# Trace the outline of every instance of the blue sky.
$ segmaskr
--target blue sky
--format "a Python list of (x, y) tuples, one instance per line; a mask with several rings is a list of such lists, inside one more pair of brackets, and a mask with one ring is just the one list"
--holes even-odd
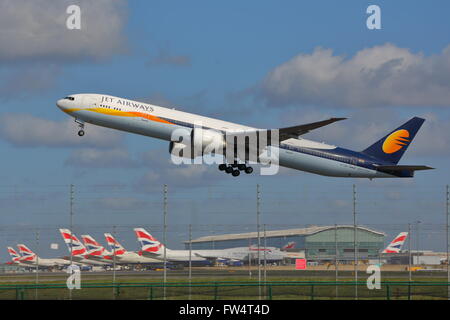
[[(197, 237), (209, 232), (239, 232), (245, 226), (250, 230), (255, 220), (255, 186), (259, 182), (263, 193), (262, 222), (277, 228), (315, 224), (352, 223), (351, 190), (353, 183), (358, 187), (358, 221), (393, 236), (408, 224), (420, 220), (428, 234), (421, 241), (436, 249), (442, 249), (445, 185), (449, 183), (450, 65), (448, 2), (372, 1), (283, 1), (282, 5), (273, 1), (194, 1), (61, 1), (49, 7), (49, 0), (32, 1), (3, 1), (0, 5), (0, 143), (3, 169), (0, 173), (1, 247), (19, 240), (34, 241), (33, 228), (39, 227), (43, 234), (38, 248), (49, 255), (48, 243), (61, 240), (55, 229), (68, 223), (68, 185), (74, 183), (76, 192), (75, 223), (79, 231), (88, 230), (98, 238), (113, 225), (122, 226), (123, 240), (133, 249), (136, 245), (131, 230), (132, 226), (147, 225), (160, 237), (162, 184), (168, 184), (171, 200), (169, 222), (173, 225), (168, 244), (178, 248), (186, 237), (186, 223), (197, 225)], [(401, 163), (429, 165), (438, 169), (428, 172), (419, 172), (413, 180), (370, 181), (329, 178), (283, 169), (278, 176), (262, 177), (256, 175), (234, 178), (217, 172), (215, 167), (177, 168), (170, 163), (167, 142), (90, 127), (80, 140), (70, 119), (56, 108), (55, 101), (64, 95), (84, 92), (104, 93), (158, 104), (254, 126), (274, 128), (319, 120), (332, 116), (344, 116), (350, 119), (309, 134), (310, 138), (360, 150), (373, 143), (387, 132), (416, 115), (428, 119)], [(82, 30), (65, 29), (66, 6), (79, 3), (82, 14)], [(366, 9), (372, 3), (381, 7), (382, 30), (368, 30)], [(376, 75), (369, 81), (360, 75), (361, 68)], [(0, 251), (0, 260), (7, 260), (6, 251)]]

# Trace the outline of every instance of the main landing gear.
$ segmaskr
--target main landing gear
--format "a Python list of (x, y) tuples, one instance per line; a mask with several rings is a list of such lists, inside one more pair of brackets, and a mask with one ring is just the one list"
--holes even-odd
[(78, 135), (81, 137), (85, 135), (84, 126), (84, 122), (80, 121), (76, 119), (74, 121), (77, 123), (79, 128), (80, 128), (78, 132)]
[(217, 167), (220, 171), (224, 171), (228, 174), (230, 174), (230, 173), (235, 177), (239, 176), (240, 175), (240, 171), (244, 171), (246, 174), (250, 174), (253, 172), (253, 168), (244, 164), (238, 164), (234, 163), (230, 165), (225, 164), (221, 164)]

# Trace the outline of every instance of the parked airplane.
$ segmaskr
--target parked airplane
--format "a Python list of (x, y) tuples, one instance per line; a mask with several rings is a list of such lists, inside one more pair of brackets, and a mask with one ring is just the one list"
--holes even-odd
[(105, 237), (108, 244), (113, 253), (115, 252), (116, 259), (116, 263), (123, 264), (161, 264), (161, 260), (151, 258), (140, 255), (136, 252), (126, 250), (110, 233), (104, 233)]
[(408, 235), (408, 232), (402, 232), (398, 234), (394, 239), (382, 252), (383, 253), (400, 253), (402, 247)]
[[(249, 258), (254, 259), (257, 255), (257, 248), (253, 247), (238, 247), (236, 248), (204, 250), (173, 250), (166, 248), (166, 260), (176, 262), (189, 262), (190, 258), (192, 262), (218, 261), (222, 262), (227, 261), (248, 260)], [(155, 238), (143, 228), (135, 228), (134, 230), (137, 238), (141, 245), (141, 251), (143, 255), (160, 259), (164, 259), (164, 245)], [(285, 254), (275, 248), (264, 248), (260, 247), (260, 256), (262, 260), (266, 250), (266, 260), (282, 260)]]
[(8, 264), (14, 264), (23, 267), (30, 267), (30, 265), (25, 263), (22, 263), (21, 260), (22, 257), (11, 247), (7, 247), (9, 253), (11, 257), (11, 262), (8, 262)]
[(50, 259), (46, 258), (41, 258), (39, 257), (25, 245), (23, 244), (18, 244), (17, 247), (19, 248), (19, 252), (22, 254), (22, 258), (19, 260), (25, 264), (42, 267), (59, 267), (66, 266), (70, 264), (67, 260), (58, 258), (54, 258)]
[[(85, 264), (89, 265), (102, 266), (111, 265), (111, 263), (101, 262), (103, 261), (97, 261), (93, 259), (88, 257), (87, 251), (85, 247), (77, 237), (68, 229), (59, 229), (60, 232), (68, 248), (69, 252), (72, 257), (72, 262)], [(66, 259), (70, 260), (70, 257)]]
[[(208, 154), (220, 154), (225, 155), (228, 149), (228, 166), (224, 158), (218, 169), (237, 177), (241, 171), (252, 173), (251, 163), (260, 163), (265, 154), (278, 154), (278, 164), (285, 167), (322, 175), (336, 177), (383, 178), (413, 177), (416, 170), (433, 169), (423, 165), (398, 165), (399, 161), (425, 120), (416, 116), (361, 152), (357, 152), (338, 147), (301, 138), (299, 137), (310, 131), (344, 119), (336, 118), (274, 130), (269, 134), (264, 130), (148, 104), (108, 95), (96, 94), (73, 94), (57, 101), (57, 106), (63, 111), (73, 117), (80, 128), (77, 135), (84, 136), (84, 124), (88, 123), (165, 140), (170, 142), (169, 151), (186, 158), (194, 158)], [(245, 154), (239, 153), (235, 150), (234, 138), (241, 141), (252, 141), (244, 143)], [(269, 141), (259, 140), (255, 143), (249, 136), (266, 136)], [(182, 137), (176, 135), (181, 131), (188, 132)], [(273, 141), (269, 137), (276, 136), (278, 132), (278, 138)], [(227, 139), (231, 135), (234, 139)]]

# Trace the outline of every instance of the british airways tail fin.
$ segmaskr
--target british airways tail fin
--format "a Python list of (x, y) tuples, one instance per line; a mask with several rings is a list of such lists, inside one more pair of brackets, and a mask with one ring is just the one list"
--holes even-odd
[(143, 252), (157, 254), (161, 254), (161, 253), (164, 249), (164, 245), (161, 243), (143, 228), (134, 228), (135, 234), (139, 243), (141, 244), (141, 251)]
[(400, 232), (394, 239), (382, 252), (383, 253), (400, 253), (400, 251), (408, 235), (408, 232)]
[(423, 118), (415, 117), (388, 134), (384, 137), (363, 151), (362, 153), (393, 164), (397, 164), (412, 141), (425, 120)]

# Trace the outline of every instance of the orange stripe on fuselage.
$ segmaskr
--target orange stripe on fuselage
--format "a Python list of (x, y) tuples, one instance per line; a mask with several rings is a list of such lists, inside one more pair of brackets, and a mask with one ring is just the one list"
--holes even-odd
[(114, 116), (129, 117), (139, 117), (147, 119), (152, 121), (164, 123), (169, 124), (174, 124), (170, 122), (160, 118), (156, 116), (150, 115), (142, 112), (113, 110), (106, 108), (86, 108), (88, 109), (80, 108), (71, 108), (73, 109), (68, 109), (64, 111), (69, 114), (76, 111), (80, 111), (84, 110), (93, 112), (103, 114)]

